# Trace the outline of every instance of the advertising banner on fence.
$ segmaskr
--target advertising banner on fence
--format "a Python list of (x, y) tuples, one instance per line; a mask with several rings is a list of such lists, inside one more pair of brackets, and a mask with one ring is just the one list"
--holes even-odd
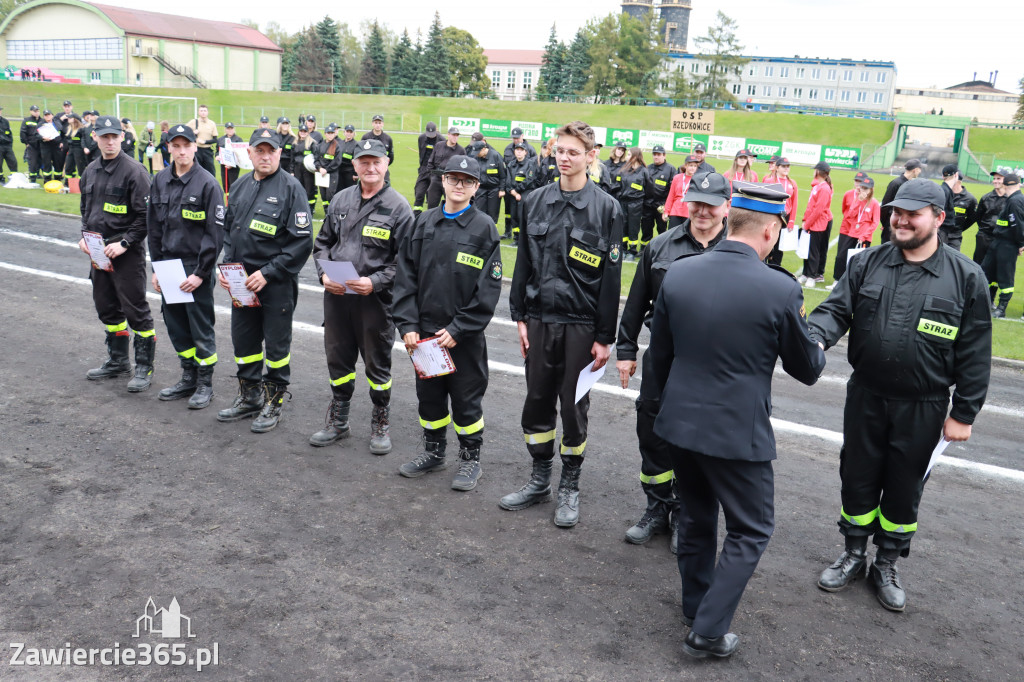
[(692, 150), (693, 146), (698, 142), (703, 143), (707, 148), (708, 142), (708, 136), (701, 134), (677, 133), (674, 136), (674, 140), (673, 149), (678, 153), (689, 154)]
[(480, 131), (485, 138), (497, 137), (510, 138), (511, 122), (507, 120), (480, 119)]
[[(555, 136), (555, 132), (562, 124), (544, 123), (542, 127), (543, 136), (541, 141), (545, 141)], [(596, 137), (597, 142), (601, 142), (601, 136)], [(597, 130), (595, 127), (595, 135)]]
[[(460, 135), (469, 135), (475, 132), (480, 132), (480, 119), (476, 118), (454, 117), (449, 117), (448, 122), (448, 127), (456, 127), (460, 130)], [(443, 130), (447, 131), (447, 127)]]
[(766, 161), (774, 155), (782, 156), (782, 143), (778, 141), (770, 141), (747, 138), (745, 146), (748, 150), (757, 155), (759, 161)]
[(840, 168), (851, 169), (857, 167), (855, 161), (859, 161), (859, 149), (842, 147), (826, 146), (822, 146), (821, 155), (821, 160), (824, 161), (834, 168)]
[(715, 111), (701, 110), (677, 109), (673, 108), (671, 111), (670, 126), (672, 133), (700, 133), (709, 135), (714, 133)]
[(674, 137), (673, 133), (667, 132), (640, 130), (639, 133), (639, 146), (645, 150), (650, 150), (656, 145), (661, 145), (665, 147), (666, 151), (670, 151), (673, 149)]
[(787, 157), (791, 163), (809, 165), (813, 165), (821, 160), (821, 145), (800, 143), (783, 142), (782, 147), (782, 156)]
[(727, 137), (711, 135), (709, 141), (707, 152), (709, 155), (720, 156), (733, 156), (739, 151), (743, 149), (746, 141), (745, 138)]
[(510, 122), (512, 128), (522, 128), (525, 138), (529, 140), (538, 140), (542, 139), (542, 129), (544, 124), (538, 122), (518, 121), (514, 120)]
[[(605, 146), (610, 146), (620, 144), (630, 147), (637, 146), (639, 142), (639, 131), (635, 130), (612, 128), (608, 128), (607, 131)], [(600, 142), (600, 137), (597, 141)]]

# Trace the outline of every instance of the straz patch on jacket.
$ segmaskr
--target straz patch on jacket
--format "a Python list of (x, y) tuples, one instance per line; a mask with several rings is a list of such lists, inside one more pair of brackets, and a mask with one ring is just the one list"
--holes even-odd
[(258, 232), (271, 236), (275, 236), (278, 229), (277, 225), (267, 223), (254, 219), (250, 222), (249, 229)]
[(193, 211), (186, 209), (182, 209), (182, 217), (187, 220), (206, 220), (206, 211)]
[(109, 203), (104, 203), (103, 210), (106, 212), (114, 214), (127, 214), (127, 206), (114, 204), (107, 202)]
[(477, 269), (482, 269), (484, 264), (484, 259), (462, 252), (457, 252), (456, 262), (460, 264), (468, 265)]
[(391, 230), (384, 228), (367, 225), (363, 227), (362, 236), (384, 240), (388, 240), (390, 238)]
[(953, 326), (921, 318), (917, 327), (917, 331), (942, 338), (952, 340), (956, 338), (958, 331), (958, 327)]
[(570, 250), (569, 257), (594, 268), (599, 267), (602, 257), (598, 255), (590, 253), (578, 247), (574, 247)]

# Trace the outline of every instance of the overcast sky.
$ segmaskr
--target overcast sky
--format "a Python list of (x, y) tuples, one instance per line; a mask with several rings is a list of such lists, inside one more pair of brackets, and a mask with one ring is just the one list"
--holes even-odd
[[(688, 50), (695, 52), (694, 38), (705, 35), (720, 8), (738, 22), (737, 35), (747, 55), (823, 57), (895, 61), (899, 86), (944, 87), (972, 79), (975, 71), (979, 80), (988, 80), (991, 71), (999, 71), (995, 87), (1016, 93), (1024, 71), (1024, 3), (933, 0), (859, 0), (851, 3), (834, 0), (732, 0), (727, 3), (692, 0)], [(361, 21), (377, 19), (398, 33), (407, 28), (414, 39), (417, 28), (426, 33), (436, 9), (444, 25), (453, 25), (471, 32), (484, 48), (544, 49), (551, 24), (556, 23), (560, 39), (569, 42), (577, 29), (589, 20), (620, 9), (616, 0), (516, 0), (506, 3), (479, 2), (443, 4), (433, 0), (387, 0), (341, 3), (302, 2), (292, 6), (278, 2), (218, 0), (207, 4), (167, 6), (167, 10), (210, 19), (238, 21), (247, 17), (262, 25), (274, 20), (290, 31), (318, 21), (327, 12), (357, 30)], [(162, 11), (149, 0), (106, 0), (108, 4)]]

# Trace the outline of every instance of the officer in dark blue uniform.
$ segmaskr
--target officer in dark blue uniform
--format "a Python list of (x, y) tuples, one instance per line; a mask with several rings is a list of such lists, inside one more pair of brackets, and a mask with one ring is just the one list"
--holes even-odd
[[(805, 320), (801, 287), (788, 273), (776, 272), (763, 263), (788, 219), (783, 210), (788, 196), (779, 186), (734, 182), (727, 238), (708, 254), (678, 260), (668, 269), (655, 308), (647, 361), (652, 362), (652, 376), (664, 407), (655, 422), (655, 433), (669, 443), (681, 501), (678, 552), (684, 622), (692, 627), (683, 646), (688, 655), (727, 657), (735, 651), (739, 638), (728, 630), (743, 592), (774, 530), (774, 487), (772, 461), (777, 456), (770, 419), (771, 383), (776, 361), (781, 356), (784, 370), (805, 385), (815, 383), (825, 365), (824, 351), (810, 337)], [(718, 508), (722, 506), (729, 531), (716, 567)]]

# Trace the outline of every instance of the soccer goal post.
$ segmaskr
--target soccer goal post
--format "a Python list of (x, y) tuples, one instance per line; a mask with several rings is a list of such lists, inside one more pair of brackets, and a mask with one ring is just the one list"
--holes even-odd
[(165, 120), (172, 124), (186, 122), (197, 117), (198, 101), (196, 97), (183, 97), (125, 94), (117, 93), (116, 98), (116, 114), (118, 119), (129, 118), (137, 131), (141, 131), (147, 122), (153, 121), (157, 131), (161, 121)]

